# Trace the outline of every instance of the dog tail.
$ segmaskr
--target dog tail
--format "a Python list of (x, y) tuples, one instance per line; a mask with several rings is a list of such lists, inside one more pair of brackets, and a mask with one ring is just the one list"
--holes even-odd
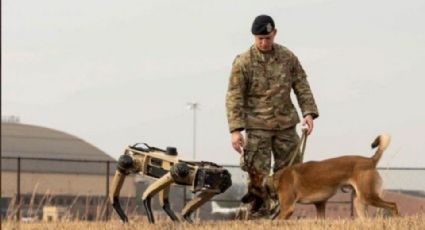
[(372, 157), (372, 161), (373, 161), (375, 168), (378, 163), (383, 153), (388, 146), (390, 142), (391, 139), (389, 135), (387, 134), (382, 134), (378, 136), (371, 145), (372, 149), (378, 147), (378, 148), (375, 153)]

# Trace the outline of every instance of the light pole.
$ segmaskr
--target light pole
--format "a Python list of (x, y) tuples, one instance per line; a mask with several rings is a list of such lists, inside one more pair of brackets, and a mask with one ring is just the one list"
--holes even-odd
[[(193, 112), (193, 159), (191, 160), (196, 161), (196, 112), (198, 108), (199, 110), (199, 103), (195, 102), (189, 102), (188, 104), (187, 102), (188, 109), (192, 110)], [(199, 208), (196, 212), (196, 219), (200, 219), (199, 218), (200, 209)], [(186, 190), (184, 191), (185, 195), (184, 198), (186, 201)], [(184, 187), (186, 188), (186, 186)]]
[(196, 112), (199, 107), (199, 103), (195, 102), (189, 102), (188, 104), (187, 102), (188, 109), (192, 110), (193, 112), (193, 146), (193, 159), (195, 162), (196, 158)]
[[(193, 149), (193, 153), (192, 160), (195, 161), (196, 159), (196, 111), (199, 107), (199, 104), (196, 102), (188, 102), (187, 104), (187, 108), (193, 111)], [(186, 195), (186, 186), (184, 186), (184, 192), (183, 190), (184, 198), (184, 203), (183, 207), (186, 203), (187, 198)], [(199, 210), (197, 210), (197, 214), (199, 215)]]

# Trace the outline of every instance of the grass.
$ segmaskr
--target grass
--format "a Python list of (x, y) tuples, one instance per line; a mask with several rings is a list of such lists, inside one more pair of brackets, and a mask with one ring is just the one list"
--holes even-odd
[(214, 229), (226, 229), (247, 230), (251, 229), (255, 230), (288, 229), (308, 230), (313, 229), (379, 229), (391, 230), (406, 229), (425, 229), (425, 213), (420, 215), (412, 216), (389, 218), (380, 218), (358, 219), (320, 220), (314, 219), (292, 220), (285, 221), (277, 220), (272, 221), (268, 220), (242, 221), (199, 221), (193, 224), (185, 223), (174, 223), (165, 219), (160, 220), (155, 224), (149, 224), (144, 217), (143, 220), (133, 220), (128, 224), (123, 224), (117, 220), (113, 220), (106, 222), (71, 221), (51, 222), (32, 222), (20, 223), (12, 221), (6, 221), (2, 223), (2, 229), (42, 230), (83, 229), (132, 229), (136, 230), (145, 229), (177, 229), (192, 230), (199, 229), (207, 230)]

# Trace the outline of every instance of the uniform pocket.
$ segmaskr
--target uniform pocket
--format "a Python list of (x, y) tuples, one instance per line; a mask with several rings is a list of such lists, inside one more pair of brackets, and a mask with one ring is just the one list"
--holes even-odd
[(240, 158), (240, 166), (243, 171), (248, 171), (249, 169), (252, 165), (252, 161), (255, 153), (257, 152), (260, 139), (255, 136), (248, 133), (246, 137), (245, 147), (244, 145), (243, 150), (243, 151)]

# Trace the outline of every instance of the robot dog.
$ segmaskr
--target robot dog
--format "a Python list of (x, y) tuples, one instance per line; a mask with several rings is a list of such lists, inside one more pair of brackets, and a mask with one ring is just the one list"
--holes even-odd
[[(155, 223), (151, 207), (151, 198), (158, 193), (161, 206), (170, 218), (174, 221), (187, 220), (185, 221), (192, 222), (190, 215), (198, 208), (214, 196), (227, 190), (232, 184), (230, 172), (222, 167), (214, 163), (202, 161), (199, 162), (182, 160), (177, 157), (177, 150), (173, 147), (169, 147), (165, 150), (150, 146), (144, 143), (138, 143), (126, 148), (124, 154), (119, 158), (109, 197), (113, 207), (123, 222), (128, 222), (128, 219), (119, 202), (119, 193), (125, 179), (125, 176), (131, 173), (137, 173), (155, 179), (155, 181), (147, 187), (142, 196), (142, 200), (150, 223)], [(181, 217), (177, 217), (170, 206), (168, 197), (171, 184), (173, 183), (187, 186), (191, 186), (191, 191), (198, 194), (194, 198), (185, 205), (181, 212)]]

